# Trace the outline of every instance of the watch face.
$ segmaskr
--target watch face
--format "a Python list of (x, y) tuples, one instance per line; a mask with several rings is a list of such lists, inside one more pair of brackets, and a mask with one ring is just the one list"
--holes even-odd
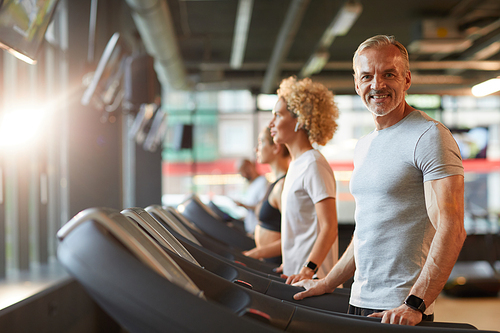
[(317, 266), (316, 264), (310, 261), (307, 263), (307, 267), (308, 267), (314, 270)]
[(424, 301), (420, 298), (416, 296), (412, 295), (409, 295), (405, 301), (405, 304), (414, 309), (422, 311), (422, 312), (425, 311), (425, 305)]

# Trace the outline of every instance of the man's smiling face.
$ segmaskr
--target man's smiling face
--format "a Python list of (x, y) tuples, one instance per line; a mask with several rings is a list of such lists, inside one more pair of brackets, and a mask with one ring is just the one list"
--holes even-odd
[(409, 88), (411, 84), (411, 73), (405, 71), (403, 58), (398, 48), (392, 45), (374, 48), (368, 48), (362, 51), (356, 59), (355, 68), (355, 87), (357, 93), (362, 99), (367, 108), (376, 116), (383, 116), (387, 115), (397, 108), (404, 108), (404, 104), (405, 93)]

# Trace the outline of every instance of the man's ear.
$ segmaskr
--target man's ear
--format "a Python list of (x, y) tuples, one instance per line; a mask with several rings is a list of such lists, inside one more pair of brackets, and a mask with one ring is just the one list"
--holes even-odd
[(358, 83), (356, 78), (356, 74), (353, 74), (353, 76), (355, 88), (356, 93), (361, 96), (359, 90), (359, 88)]
[(412, 72), (408, 71), (405, 78), (405, 91), (406, 91), (410, 88), (411, 84), (411, 73)]

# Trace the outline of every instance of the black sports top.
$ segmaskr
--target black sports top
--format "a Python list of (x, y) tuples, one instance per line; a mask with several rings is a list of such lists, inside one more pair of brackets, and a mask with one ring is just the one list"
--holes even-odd
[(262, 202), (258, 217), (260, 226), (268, 230), (280, 232), (281, 230), (281, 214), (279, 210), (270, 205), (268, 198), (271, 192), (278, 181), (285, 177), (284, 175), (278, 179), (270, 185)]

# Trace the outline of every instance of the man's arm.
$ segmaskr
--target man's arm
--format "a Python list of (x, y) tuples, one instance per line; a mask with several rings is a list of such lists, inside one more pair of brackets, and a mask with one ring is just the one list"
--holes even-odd
[(314, 280), (311, 279), (303, 280), (293, 285), (305, 287), (307, 291), (300, 292), (294, 295), (294, 299), (299, 300), (304, 298), (333, 292), (338, 286), (342, 284), (354, 275), (355, 269), (354, 251), (353, 240), (349, 245), (342, 256), (326, 277), (322, 279)]
[[(409, 294), (422, 298), (427, 306), (433, 303), (438, 296), (445, 284), (457, 259), (466, 237), (466, 233), (463, 225), (464, 217), (464, 180), (462, 175), (457, 175), (424, 183), (424, 191), (427, 210), (430, 220), (436, 231), (435, 235), (432, 241), (428, 256), (421, 273)], [(398, 324), (415, 325), (421, 321), (422, 315), (419, 311), (414, 310), (403, 304), (398, 308), (371, 315), (375, 317), (382, 317), (382, 322)]]
[[(315, 243), (309, 255), (307, 260), (316, 263), (319, 268), (330, 250), (338, 235), (338, 227), (336, 209), (336, 199), (330, 197), (316, 203), (315, 206), (318, 222), (318, 228), (319, 232)], [(287, 278), (286, 283), (289, 284), (297, 282), (304, 279), (311, 279), (315, 273), (309, 268), (303, 267), (299, 273), (299, 274), (292, 275)]]

